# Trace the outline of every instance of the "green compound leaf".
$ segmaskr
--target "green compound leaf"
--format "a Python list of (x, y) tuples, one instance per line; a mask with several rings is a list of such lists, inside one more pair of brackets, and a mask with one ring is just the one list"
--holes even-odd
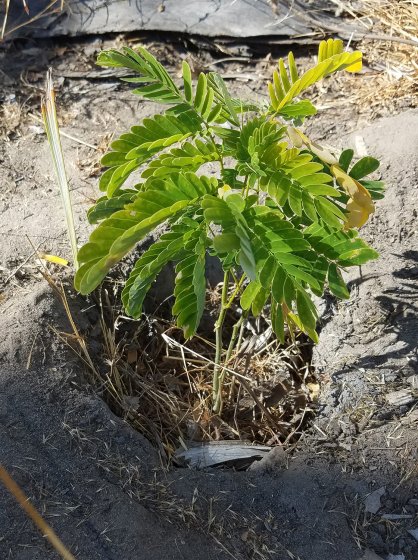
[(134, 267), (126, 283), (122, 292), (122, 302), (127, 313), (136, 319), (141, 315), (143, 302), (152, 284), (165, 265), (169, 262), (184, 257), (184, 235), (189, 229), (183, 225), (177, 226), (173, 226), (172, 230), (165, 234), (145, 252), (141, 256), (136, 262)]
[(156, 115), (152, 118), (143, 119), (141, 126), (133, 126), (130, 132), (123, 134), (111, 144), (112, 151), (103, 156), (101, 162), (104, 167), (111, 167), (102, 175), (99, 185), (100, 190), (107, 191), (108, 198), (114, 195), (132, 173), (159, 151), (198, 133), (201, 131), (202, 121), (193, 111), (188, 110), (181, 113), (177, 116), (169, 115)]
[(292, 119), (303, 118), (317, 114), (317, 110), (313, 104), (308, 100), (301, 100), (285, 106), (277, 112), (279, 113), (277, 114), (289, 120)]
[(205, 219), (208, 223), (213, 222), (218, 225), (222, 226), (223, 233), (234, 234), (239, 242), (239, 249), (237, 257), (238, 263), (250, 279), (255, 279), (256, 275), (256, 266), (247, 222), (241, 212), (235, 195), (229, 195), (225, 200), (211, 196), (206, 196), (202, 201)]
[(329, 41), (322, 41), (319, 47), (318, 64), (306, 72), (291, 84), (287, 74), (283, 59), (280, 59), (278, 67), (273, 74), (273, 83), (269, 83), (269, 90), (271, 106), (272, 110), (277, 113), (287, 105), (297, 96), (312, 85), (332, 73), (345, 69), (350, 72), (356, 72), (361, 70), (362, 59), (362, 55), (358, 50), (352, 53), (344, 52), (341, 40), (334, 40), (330, 39)]
[(300, 217), (305, 216), (309, 221), (319, 222), (322, 218), (333, 227), (341, 229), (345, 221), (345, 215), (337, 204), (332, 201), (329, 197), (336, 198), (341, 197), (341, 192), (329, 184), (333, 182), (333, 177), (325, 171), (323, 164), (312, 161), (313, 156), (294, 148), (289, 150), (286, 145), (279, 153), (280, 144), (276, 144), (274, 149), (267, 149), (261, 156), (262, 167), (265, 164), (266, 175), (260, 178), (260, 187), (270, 195), (280, 208), (284, 208), (288, 203), (293, 213)]
[(199, 237), (195, 246), (194, 251), (190, 253), (176, 265), (176, 274), (174, 296), (175, 294), (175, 302), (171, 312), (176, 316), (177, 326), (183, 328), (185, 338), (189, 339), (195, 334), (200, 322), (205, 306), (206, 281), (205, 276), (205, 259), (206, 249), (205, 242), (203, 237)]
[(196, 171), (204, 164), (211, 161), (218, 161), (220, 158), (219, 153), (214, 143), (210, 140), (204, 140), (197, 139), (193, 142), (186, 142), (181, 146), (161, 155), (150, 163), (147, 168), (142, 174), (142, 178), (159, 177), (182, 171)]
[(368, 175), (372, 173), (378, 169), (380, 165), (379, 161), (373, 157), (367, 156), (359, 160), (350, 170), (349, 174), (353, 179), (359, 180)]
[(118, 262), (141, 240), (158, 225), (175, 216), (182, 210), (196, 202), (202, 195), (215, 191), (217, 184), (216, 179), (209, 179), (205, 177), (198, 177), (191, 172), (184, 175), (174, 175), (165, 180), (156, 181), (147, 191), (140, 192), (134, 202), (101, 223), (91, 235), (88, 243), (80, 249), (78, 255), (81, 266), (75, 278), (75, 285), (77, 290), (84, 294), (90, 293), (98, 286), (110, 269)]
[(128, 78), (123, 78), (123, 80), (134, 83), (146, 83), (133, 91), (147, 99), (153, 100), (159, 103), (180, 103), (184, 100), (181, 93), (163, 66), (144, 47), (138, 47), (134, 50), (126, 47), (119, 50), (113, 49), (100, 53), (97, 60), (97, 64), (101, 66), (112, 67), (127, 68), (140, 75), (140, 77)]
[(131, 190), (125, 190), (119, 195), (109, 199), (107, 196), (101, 197), (94, 206), (89, 209), (87, 216), (90, 224), (95, 224), (102, 220), (111, 216), (118, 211), (124, 209), (125, 205), (131, 203), (136, 197), (139, 191)]
[(330, 263), (328, 271), (328, 281), (329, 287), (332, 293), (337, 297), (344, 299), (348, 299), (350, 295), (346, 284), (343, 279), (340, 271), (334, 263)]
[(318, 224), (313, 224), (304, 230), (304, 235), (318, 255), (322, 255), (327, 259), (334, 260), (341, 267), (360, 265), (370, 260), (376, 259), (379, 255), (376, 251), (369, 247), (367, 243), (358, 236), (356, 231), (352, 230), (348, 232), (331, 230), (329, 227)]

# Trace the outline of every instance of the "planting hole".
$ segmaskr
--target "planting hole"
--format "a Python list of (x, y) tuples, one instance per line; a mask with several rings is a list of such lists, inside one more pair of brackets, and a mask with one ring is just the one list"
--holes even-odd
[[(97, 366), (103, 377), (102, 395), (113, 411), (123, 418), (157, 447), (165, 460), (175, 460), (176, 450), (201, 442), (226, 441), (238, 441), (269, 446), (289, 446), (295, 443), (312, 420), (319, 391), (319, 383), (311, 367), (312, 341), (302, 333), (286, 334), (285, 344), (280, 344), (272, 332), (267, 314), (245, 322), (239, 349), (229, 362), (223, 389), (223, 409), (221, 415), (212, 413), (211, 398), (215, 341), (213, 327), (219, 310), (222, 287), (220, 283), (208, 289), (206, 295), (207, 308), (198, 333), (192, 340), (185, 341), (182, 330), (174, 325), (170, 312), (172, 300), (169, 296), (173, 275), (164, 271), (147, 298), (141, 320), (133, 320), (125, 316), (119, 302), (121, 281), (106, 282), (97, 298), (89, 342), (96, 348)], [(233, 327), (242, 312), (239, 307), (229, 309), (224, 328), (223, 347), (227, 347)]]

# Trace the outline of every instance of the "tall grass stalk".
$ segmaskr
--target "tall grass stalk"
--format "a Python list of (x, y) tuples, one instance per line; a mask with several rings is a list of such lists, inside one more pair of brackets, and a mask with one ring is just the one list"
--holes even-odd
[(59, 186), (65, 214), (67, 229), (73, 256), (74, 269), (78, 270), (77, 251), (77, 243), (70, 192), (67, 179), (57, 117), (55, 101), (55, 93), (52, 80), (51, 69), (47, 72), (45, 95), (42, 101), (42, 114), (54, 165)]

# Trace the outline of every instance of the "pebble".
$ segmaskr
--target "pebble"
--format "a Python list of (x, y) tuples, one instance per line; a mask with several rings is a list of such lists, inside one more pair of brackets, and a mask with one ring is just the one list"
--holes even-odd
[(395, 506), (394, 501), (390, 499), (388, 499), (387, 501), (386, 499), (384, 506), (385, 504), (385, 509), (389, 510), (393, 510)]
[(412, 389), (418, 389), (418, 375), (412, 375), (407, 378), (407, 382), (411, 385)]
[(365, 511), (369, 513), (376, 514), (381, 507), (381, 497), (385, 494), (386, 490), (385, 487), (381, 487), (368, 495), (365, 499)]
[(404, 509), (405, 513), (413, 515), (415, 515), (416, 511), (416, 509), (412, 504), (409, 504), (405, 505), (403, 509)]
[(415, 529), (409, 529), (408, 531), (411, 536), (417, 541), (418, 541), (418, 528), (413, 528)]
[(374, 531), (370, 531), (368, 537), (368, 543), (372, 549), (376, 551), (378, 553), (385, 552), (386, 550), (386, 546), (384, 541), (382, 537), (378, 532)]

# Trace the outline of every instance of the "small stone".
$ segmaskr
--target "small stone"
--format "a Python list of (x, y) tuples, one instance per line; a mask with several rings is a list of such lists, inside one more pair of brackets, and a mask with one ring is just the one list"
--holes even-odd
[(418, 389), (418, 375), (412, 375), (407, 378), (407, 382), (411, 385), (412, 389)]
[(407, 514), (383, 514), (382, 517), (384, 519), (394, 521), (408, 519), (412, 519), (413, 517), (413, 515)]
[(391, 392), (386, 395), (386, 399), (389, 404), (397, 406), (407, 405), (413, 402), (415, 399), (411, 392), (411, 390), (407, 389), (400, 390)]
[(417, 541), (418, 541), (418, 528), (413, 528), (415, 529), (409, 529), (408, 531), (411, 536)]
[(386, 547), (381, 535), (378, 532), (374, 531), (370, 531), (368, 537), (368, 544), (373, 547), (373, 549), (381, 553), (386, 551)]
[(408, 505), (405, 505), (403, 509), (404, 509), (405, 513), (410, 514), (413, 516), (415, 515), (416, 511), (415, 507), (411, 504), (406, 504)]
[(384, 506), (385, 504), (385, 509), (391, 511), (395, 506), (394, 501), (390, 499), (388, 499), (387, 501), (386, 499)]
[(384, 524), (380, 523), (375, 526), (376, 532), (378, 532), (382, 537), (386, 537), (386, 527)]
[(372, 550), (370, 549), (366, 549), (364, 553), (364, 557), (363, 555), (359, 560), (383, 560), (382, 557), (377, 554)]

